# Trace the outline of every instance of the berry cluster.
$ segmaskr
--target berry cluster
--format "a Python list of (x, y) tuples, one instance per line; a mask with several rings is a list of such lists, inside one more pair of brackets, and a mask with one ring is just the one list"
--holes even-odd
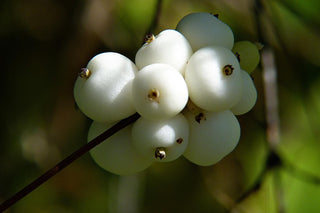
[(215, 164), (232, 151), (236, 146), (240, 137), (240, 125), (235, 115), (245, 114), (256, 104), (257, 92), (249, 73), (255, 69), (259, 62), (259, 53), (255, 44), (247, 41), (234, 42), (234, 37), (231, 28), (214, 15), (207, 13), (193, 13), (186, 16), (178, 23), (176, 30), (170, 29), (164, 30), (156, 36), (151, 34), (146, 36), (145, 42), (137, 52), (134, 63), (120, 53), (108, 52), (99, 54), (90, 60), (86, 68), (82, 68), (74, 88), (74, 96), (77, 104), (82, 112), (94, 121), (89, 129), (88, 141), (100, 134), (116, 122), (137, 112), (142, 116), (137, 121), (114, 135), (98, 146), (90, 151), (93, 158), (102, 168), (119, 175), (130, 174), (144, 170), (154, 162), (167, 162), (175, 160), (182, 155), (191, 162), (203, 166)]

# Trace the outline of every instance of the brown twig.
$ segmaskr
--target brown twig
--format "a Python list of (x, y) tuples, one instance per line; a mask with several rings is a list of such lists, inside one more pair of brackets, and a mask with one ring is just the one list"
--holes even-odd
[[(276, 149), (280, 141), (279, 134), (280, 136), (280, 130), (278, 108), (278, 102), (277, 79), (277, 71), (274, 58), (274, 55), (271, 48), (266, 45), (265, 39), (263, 36), (261, 22), (262, 24), (261, 17), (265, 11), (264, 10), (264, 6), (261, 0), (255, 0), (253, 6), (256, 24), (256, 28), (259, 41), (266, 46), (261, 51), (261, 62), (263, 79), (264, 91), (265, 92), (264, 97), (266, 120), (266, 139), (268, 146), (268, 156), (261, 172), (249, 189), (246, 190), (235, 202), (235, 206), (231, 207), (228, 211), (229, 212), (237, 208), (237, 205), (250, 196), (250, 195), (259, 190), (263, 180), (267, 172), (275, 168), (279, 168), (282, 164), (282, 161), (279, 155), (277, 154)], [(281, 187), (277, 190), (282, 190)]]
[[(84, 145), (67, 157), (60, 162), (52, 168), (39, 177), (8, 199), (1, 204), (0, 205), (0, 213), (7, 209), (13, 205), (18, 201), (36, 189), (63, 169), (79, 158), (93, 148), (114, 134), (137, 120), (140, 116), (137, 112), (135, 114), (127, 118), (120, 121), (116, 124), (92, 140), (88, 143)], [(161, 11), (162, 0), (158, 0), (155, 8), (155, 12), (154, 16), (147, 33), (153, 32), (158, 25)]]
[(280, 121), (278, 111), (278, 102), (277, 79), (277, 70), (275, 64), (274, 53), (269, 47), (265, 47), (261, 54), (262, 63), (263, 69), (263, 77), (265, 97), (265, 110), (267, 127), (266, 131), (267, 141), (271, 149), (276, 149), (280, 141)]
[(144, 44), (148, 39), (148, 37), (152, 37), (154, 38), (155, 29), (158, 27), (160, 17), (162, 6), (162, 0), (158, 0), (156, 6), (155, 5), (155, 10), (154, 15), (149, 27), (146, 32), (143, 38), (142, 43)]
[(160, 16), (162, 7), (162, 0), (158, 0), (155, 8), (155, 12), (153, 18), (153, 19), (148, 30), (147, 29), (147, 34), (150, 33), (154, 33), (155, 30), (159, 23)]
[(10, 198), (3, 202), (0, 206), (0, 213), (7, 209), (13, 205), (18, 201), (36, 189), (63, 169), (79, 158), (93, 148), (114, 134), (137, 120), (141, 116), (135, 112), (135, 114), (127, 118), (120, 121), (110, 128), (92, 140), (88, 143), (84, 145), (67, 157), (60, 162), (52, 168), (36, 179), (28, 185), (14, 195)]

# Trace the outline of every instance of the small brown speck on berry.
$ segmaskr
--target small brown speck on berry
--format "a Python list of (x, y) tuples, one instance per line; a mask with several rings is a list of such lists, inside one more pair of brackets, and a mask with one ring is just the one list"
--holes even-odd
[(181, 144), (183, 141), (183, 139), (181, 138), (179, 138), (175, 141), (179, 144)]

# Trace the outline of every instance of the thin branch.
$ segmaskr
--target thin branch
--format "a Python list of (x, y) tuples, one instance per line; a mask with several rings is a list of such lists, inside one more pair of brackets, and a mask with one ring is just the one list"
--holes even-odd
[[(79, 158), (93, 148), (114, 134), (137, 120), (140, 116), (137, 112), (135, 114), (119, 122), (83, 146), (64, 159), (52, 168), (36, 179), (28, 185), (22, 189), (10, 198), (3, 202), (0, 206), (0, 213), (7, 209), (13, 205), (18, 201), (36, 189), (63, 169)], [(162, 4), (162, 0), (158, 0), (155, 8), (155, 12), (154, 16), (147, 33), (153, 32), (158, 25), (161, 11)]]
[(283, 188), (283, 179), (281, 175), (281, 171), (280, 168), (276, 170), (274, 170), (272, 178), (273, 178), (273, 187), (275, 191), (275, 198), (277, 202), (277, 212), (280, 213), (285, 213), (286, 211), (284, 199), (285, 194)]
[(275, 64), (274, 53), (269, 47), (265, 47), (261, 54), (262, 63), (263, 69), (263, 77), (265, 96), (265, 104), (266, 116), (267, 128), (266, 133), (267, 137), (267, 141), (272, 149), (276, 149), (277, 146), (280, 142), (280, 120), (278, 111), (278, 102), (277, 79), (277, 70)]
[(56, 165), (18, 192), (10, 198), (3, 202), (0, 206), (0, 213), (7, 209), (13, 205), (18, 201), (36, 189), (63, 169), (79, 158), (93, 148), (102, 142), (130, 124), (136, 121), (140, 116), (139, 114), (135, 113), (135, 114), (127, 118), (120, 121), (110, 128), (92, 140), (88, 143), (84, 145), (67, 157), (61, 161)]
[[(265, 47), (261, 52), (261, 60), (263, 80), (265, 94), (266, 134), (268, 146), (268, 156), (261, 172), (249, 189), (248, 189), (235, 201), (235, 205), (227, 211), (230, 212), (236, 209), (238, 204), (260, 189), (262, 182), (266, 175), (268, 171), (278, 168), (282, 165), (282, 161), (280, 157), (276, 152), (276, 148), (280, 141), (280, 130), (278, 108), (277, 76), (277, 71), (274, 58), (274, 55), (270, 47)], [(265, 11), (264, 6), (260, 0), (255, 0), (253, 6), (257, 32), (259, 41), (265, 44), (266, 41), (264, 40), (261, 23), (261, 16)]]
[[(273, 50), (267, 45), (261, 52), (262, 76), (263, 80), (264, 90), (266, 122), (267, 125), (266, 130), (266, 139), (270, 149), (269, 153), (269, 157), (265, 168), (265, 172), (274, 168), (278, 168), (283, 165), (281, 158), (276, 152), (277, 149), (280, 142), (280, 120), (279, 113), (278, 100), (277, 69)], [(286, 212), (283, 199), (283, 194), (284, 194), (281, 180), (278, 171), (274, 171), (274, 179), (276, 195), (277, 207), (279, 212), (284, 213)], [(256, 18), (259, 38), (263, 39), (261, 18), (259, 15), (260, 12), (266, 12), (261, 0), (255, 0), (257, 6), (256, 11)], [(282, 45), (283, 45), (280, 35), (276, 30), (276, 34)], [(273, 24), (272, 20), (269, 21)]]
[[(266, 131), (267, 141), (271, 149), (276, 149), (276, 148), (280, 141), (280, 122), (278, 104), (277, 78), (277, 70), (275, 62), (273, 50), (266, 45), (261, 52), (261, 59), (263, 80), (265, 100), (265, 105), (266, 123), (267, 127)], [(259, 41), (265, 43), (262, 30), (262, 26), (261, 16), (265, 11), (263, 4), (260, 0), (255, 0), (254, 5), (254, 11), (256, 23), (256, 27), (258, 35)]]
[[(263, 77), (265, 89), (266, 120), (267, 122), (267, 140), (269, 144), (271, 149), (276, 150), (276, 146), (280, 141), (280, 122), (278, 104), (277, 79), (277, 71), (275, 63), (274, 55), (270, 48), (265, 48), (262, 52), (262, 63)], [(302, 181), (308, 182), (312, 184), (319, 185), (320, 183), (320, 177), (317, 176), (297, 168), (297, 167), (283, 159), (281, 161), (281, 167), (286, 171)], [(272, 14), (267, 16), (267, 17), (271, 23), (283, 51), (286, 53), (287, 51), (283, 41), (280, 35), (279, 29), (274, 25), (273, 21), (279, 19), (272, 6), (271, 9)], [(259, 17), (264, 10), (261, 0), (255, 0), (256, 8), (255, 12), (257, 24), (257, 29), (259, 38), (263, 40), (261, 29)], [(306, 21), (291, 5), (281, 0), (279, 3), (301, 18), (304, 21)], [(312, 24), (312, 29), (316, 29), (314, 23), (309, 23), (309, 28)], [(282, 213), (285, 210), (281, 209)], [(275, 17), (273, 20), (271, 16)], [(279, 154), (278, 156), (279, 160), (280, 158)]]
[(267, 5), (269, 9), (268, 8), (269, 14), (266, 9), (265, 11), (265, 15), (266, 17), (269, 21), (271, 28), (272, 32), (274, 33), (281, 50), (282, 50), (284, 54), (289, 55), (290, 55), (290, 53), (286, 45), (286, 43), (283, 37), (283, 33), (281, 32), (283, 24), (281, 21), (280, 15), (279, 13), (274, 6), (275, 5), (269, 4)]
[(153, 37), (155, 29), (158, 27), (160, 17), (162, 6), (162, 0), (158, 0), (156, 6), (155, 5), (155, 10), (152, 21), (151, 21), (150, 25), (145, 34), (142, 41), (142, 44), (144, 44), (148, 38), (148, 37), (152, 36)]
[(316, 185), (320, 185), (320, 177), (300, 169), (286, 161), (281, 155), (275, 152), (271, 149), (263, 167), (263, 169), (258, 176), (253, 184), (239, 197), (233, 203), (234, 205), (230, 207), (227, 207), (227, 212), (231, 212), (239, 207), (237, 205), (256, 192), (260, 189), (263, 180), (268, 172), (273, 171), (274, 173), (275, 189), (277, 194), (278, 202), (278, 213), (285, 213), (285, 207), (283, 201), (284, 192), (283, 191), (283, 181), (281, 181), (281, 177), (279, 169), (282, 169), (292, 175), (296, 178), (302, 181), (310, 183)]
[(162, 0), (158, 0), (155, 8), (155, 11), (152, 22), (151, 23), (148, 30), (147, 30), (146, 34), (154, 33), (155, 30), (159, 23), (160, 16), (162, 7)]
[(225, 206), (227, 209), (226, 213), (236, 212), (240, 212), (238, 203), (239, 204), (249, 197), (251, 195), (260, 190), (262, 182), (266, 176), (268, 172), (273, 171), (276, 169), (280, 168), (282, 165), (282, 161), (279, 155), (275, 152), (271, 150), (268, 153), (268, 154), (262, 167), (263, 168), (253, 184), (241, 194), (238, 198), (233, 201), (231, 206)]

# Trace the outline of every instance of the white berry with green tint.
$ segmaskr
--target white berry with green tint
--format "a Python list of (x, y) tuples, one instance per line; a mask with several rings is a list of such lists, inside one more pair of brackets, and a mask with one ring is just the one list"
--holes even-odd
[(137, 69), (134, 63), (124, 56), (120, 54), (112, 52), (105, 52), (97, 55), (90, 60), (85, 70), (84, 68), (75, 82), (74, 91), (74, 97), (77, 104), (81, 111), (88, 117), (99, 122), (111, 122), (123, 119), (135, 113), (136, 112), (132, 101), (132, 97), (131, 84), (136, 75)]
[[(131, 136), (132, 124), (119, 131), (109, 138), (104, 141), (89, 151), (93, 159), (99, 166), (105, 170), (118, 175), (127, 175), (134, 174), (138, 172), (142, 171), (147, 168), (152, 164), (153, 160), (146, 158), (139, 154), (133, 146)], [(88, 141), (93, 139), (113, 125), (109, 124), (105, 124), (96, 122), (93, 122), (89, 129), (88, 137)]]
[(241, 69), (242, 69), (250, 73), (254, 71), (258, 65), (260, 61), (260, 54), (257, 45), (249, 41), (239, 41), (235, 43), (233, 48), (232, 50), (239, 60)]
[(192, 13), (188, 15), (181, 19), (176, 28), (180, 32), (186, 37), (190, 44), (194, 52), (195, 51), (204, 47), (209, 46), (216, 45), (225, 47), (229, 49), (232, 49), (234, 42), (234, 36), (232, 31), (230, 27), (215, 16), (209, 13), (200, 12), (198, 13)]
[(151, 160), (154, 160), (160, 162), (167, 162), (172, 161), (178, 158), (182, 155), (186, 148), (188, 143), (189, 131), (189, 125), (187, 120), (182, 114), (178, 114), (178, 115), (172, 118), (165, 120), (157, 121), (153, 121), (140, 117), (134, 124), (132, 130), (132, 138), (134, 146), (140, 154)]
[(189, 96), (193, 103), (199, 107), (208, 111), (220, 111), (229, 109), (238, 102), (242, 94), (242, 82), (239, 63), (232, 51), (224, 47), (216, 46), (212, 46), (203, 48), (194, 53), (190, 59), (185, 72), (185, 77), (189, 90)]
[(146, 66), (155, 63), (163, 63), (171, 65), (175, 68), (183, 75), (188, 60), (192, 54), (192, 49), (189, 43), (185, 37), (179, 32), (171, 29), (167, 29), (159, 33), (157, 36), (149, 37), (146, 42), (137, 52), (135, 58), (135, 62), (138, 68), (141, 69)]
[(242, 95), (238, 103), (231, 108), (231, 111), (236, 115), (241, 115), (246, 113), (250, 111), (254, 106), (256, 102), (257, 98), (257, 91), (253, 81), (250, 75), (246, 71), (242, 70), (241, 69), (241, 73), (243, 85), (243, 90)]
[(231, 152), (232, 152), (237, 145), (240, 138), (240, 126), (238, 121), (234, 114), (229, 110), (218, 112), (204, 112), (200, 119), (198, 119), (198, 116), (191, 113), (186, 113), (186, 116), (189, 122), (190, 129), (189, 134), (189, 141), (188, 146), (184, 154), (183, 154), (185, 158), (194, 163), (201, 166), (209, 166), (214, 164), (218, 162)]
[(135, 79), (133, 80), (132, 87), (133, 100), (135, 107), (137, 111), (141, 116), (146, 118), (150, 120), (157, 120), (166, 119), (174, 116), (181, 112), (185, 106), (188, 100), (188, 89), (185, 81), (181, 74), (174, 68), (169, 65), (165, 64), (152, 64), (145, 67), (138, 72)]

